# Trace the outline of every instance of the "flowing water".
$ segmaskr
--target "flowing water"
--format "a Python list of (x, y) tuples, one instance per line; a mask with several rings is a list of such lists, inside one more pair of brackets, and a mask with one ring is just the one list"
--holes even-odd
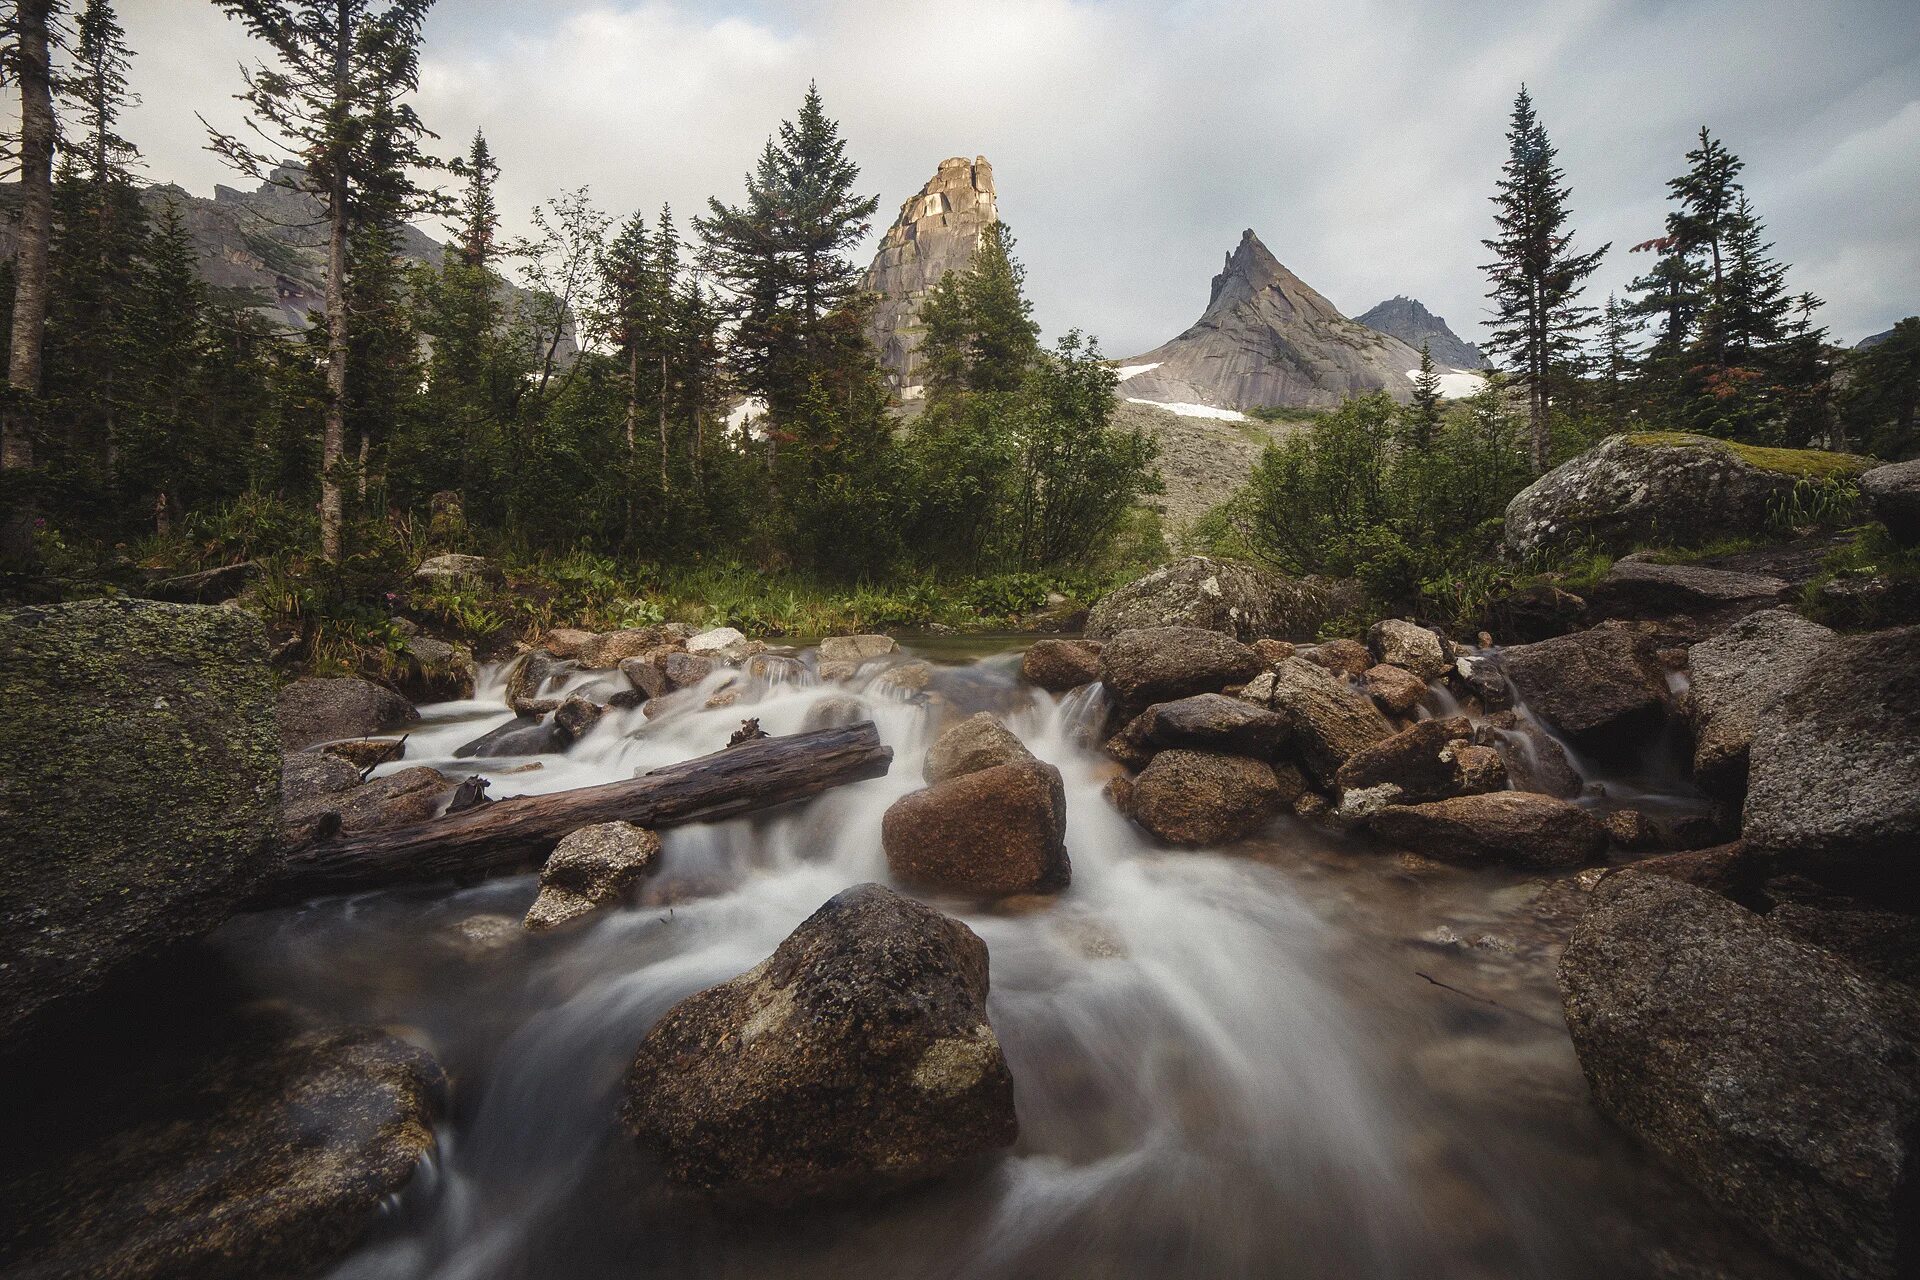
[[(940, 664), (925, 693), (877, 666), (856, 692), (896, 757), (890, 776), (840, 789), (792, 811), (666, 832), (663, 855), (636, 902), (548, 936), (519, 935), (535, 877), (334, 898), (229, 924), (219, 943), (261, 992), (353, 1021), (386, 1023), (434, 1050), (454, 1082), (434, 1161), (387, 1208), (373, 1238), (334, 1273), (338, 1280), (596, 1280), (600, 1277), (1035, 1277), (1564, 1278), (1775, 1274), (1593, 1115), (1559, 1016), (1551, 963), (1582, 893), (1580, 881), (1459, 870), (1342, 840), (1289, 820), (1228, 852), (1160, 850), (1110, 807), (1099, 790), (1113, 768), (1085, 743), (1106, 712), (1097, 687), (1058, 700), (1020, 685), (1012, 654)], [(846, 885), (887, 878), (879, 831), (888, 804), (920, 783), (921, 761), (945, 713), (991, 708), (1065, 777), (1073, 885), (1056, 900), (935, 903), (966, 920), (991, 949), (990, 1014), (1016, 1081), (1020, 1142), (985, 1168), (874, 1204), (795, 1216), (728, 1215), (675, 1196), (613, 1120), (624, 1070), (645, 1031), (673, 1002), (758, 964), (804, 918)], [(567, 753), (482, 761), (455, 758), (456, 748), (509, 720), (495, 669), (475, 701), (424, 708), (404, 762), (487, 774), (493, 797), (604, 782), (720, 748), (745, 714), (779, 735), (846, 708), (847, 687), (818, 685), (809, 656), (755, 659), (736, 706), (702, 709), (727, 672), (660, 718), (615, 710)], [(568, 686), (611, 693), (606, 676), (578, 673)]]

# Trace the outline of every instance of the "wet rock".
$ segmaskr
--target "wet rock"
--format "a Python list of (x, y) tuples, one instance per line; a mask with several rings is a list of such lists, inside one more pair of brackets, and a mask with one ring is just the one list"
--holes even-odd
[(1602, 814), (1601, 819), (1610, 839), (1617, 848), (1628, 851), (1648, 851), (1665, 847), (1665, 833), (1653, 819), (1637, 809), (1619, 808)]
[(1873, 901), (1820, 892), (1801, 898), (1778, 879), (1769, 881), (1765, 889), (1774, 902), (1766, 915), (1767, 921), (1806, 942), (1832, 952), (1870, 974), (1912, 988), (1920, 988), (1920, 916)]
[[(429, 1054), (374, 1029), (244, 1035), (184, 1067), (143, 1061), (132, 1091), (140, 1109), (111, 1123), (88, 1116), (63, 1135), (62, 1149), (73, 1151), (3, 1190), (10, 1211), (33, 1227), (9, 1262), (8, 1274), (21, 1277), (112, 1277), (116, 1280), (276, 1280), (321, 1274), (351, 1250), (375, 1223), (381, 1203), (404, 1186), (433, 1146), (433, 1119), (445, 1081)], [(115, 1097), (109, 1110), (133, 1110)]]
[(581, 653), (595, 638), (595, 633), (575, 628), (555, 628), (545, 633), (541, 640), (541, 646), (552, 657), (563, 660), (577, 659)]
[(1190, 627), (1216, 632), (1244, 642), (1264, 637), (1310, 636), (1351, 603), (1352, 593), (1341, 585), (1320, 579), (1296, 580), (1244, 563), (1196, 555), (1170, 564), (1118, 588), (1092, 607), (1085, 631), (1090, 638), (1104, 641), (1130, 630), (1173, 627)]
[[(429, 767), (418, 766), (360, 783), (356, 769), (349, 785), (338, 786), (332, 777), (315, 787), (313, 777), (289, 777), (290, 785), (283, 787), (282, 841), (291, 846), (313, 839), (411, 825), (431, 820), (443, 810), (457, 786), (454, 780)], [(289, 764), (295, 761), (320, 753), (303, 753), (289, 758)]]
[(1389, 716), (1400, 717), (1409, 714), (1426, 696), (1428, 687), (1425, 681), (1402, 667), (1380, 664), (1368, 669), (1362, 677), (1365, 690), (1379, 708)]
[(924, 780), (930, 785), (1000, 765), (1033, 761), (1034, 757), (1019, 739), (995, 716), (987, 712), (980, 712), (944, 730), (929, 751), (923, 769)]
[(1860, 477), (1860, 490), (1875, 515), (1887, 528), (1896, 541), (1907, 547), (1920, 545), (1920, 459), (1871, 468)]
[(671, 691), (671, 686), (663, 670), (645, 657), (633, 657), (622, 660), (618, 669), (626, 678), (634, 691), (641, 695), (641, 701), (662, 696)]
[(1108, 746), (1108, 753), (1133, 768), (1143, 767), (1155, 752), (1175, 747), (1271, 760), (1277, 757), (1292, 736), (1285, 717), (1240, 699), (1216, 694), (1202, 694), (1152, 706), (1133, 719)]
[(613, 670), (628, 658), (641, 656), (657, 650), (684, 651), (687, 641), (696, 633), (693, 627), (679, 623), (664, 623), (644, 627), (628, 628), (597, 635), (581, 647), (577, 657), (578, 665), (590, 670)]
[(11, 722), (0, 740), (0, 1040), (18, 1044), (29, 1020), (45, 1007), (88, 993), (129, 962), (204, 934), (232, 914), (271, 866), (281, 754), (265, 637), (257, 618), (238, 610), (127, 600), (105, 600), (0, 611), (0, 693)]
[(1497, 660), (1491, 656), (1469, 654), (1455, 658), (1451, 679), (1454, 686), (1462, 695), (1475, 699), (1488, 711), (1504, 710), (1512, 705), (1512, 692)]
[(362, 771), (403, 759), (406, 748), (406, 738), (365, 738), (325, 744), (319, 750), (343, 759)]
[(407, 638), (401, 652), (406, 668), (395, 680), (403, 697), (416, 702), (435, 702), (470, 699), (474, 693), (478, 669), (468, 647), (425, 636), (415, 635)]
[(1428, 629), (1400, 619), (1384, 619), (1374, 624), (1368, 631), (1367, 644), (1371, 657), (1379, 663), (1404, 669), (1424, 681), (1439, 679), (1452, 667), (1452, 657), (1440, 637)]
[(1136, 709), (1246, 682), (1263, 668), (1250, 648), (1217, 632), (1189, 627), (1155, 627), (1122, 632), (1105, 643), (1101, 655), (1101, 679), (1123, 706)]
[(1054, 891), (1065, 887), (1071, 879), (1071, 865), (1064, 843), (1066, 810), (1062, 778), (1054, 766), (1031, 760), (997, 765), (953, 777), (900, 798), (885, 812), (881, 838), (891, 873), (905, 884), (983, 895)]
[(1507, 648), (1501, 655), (1501, 667), (1528, 710), (1561, 731), (1580, 748), (1612, 757), (1628, 757), (1641, 751), (1661, 725), (1668, 706), (1667, 679), (1648, 636), (1627, 628), (1604, 626), (1532, 644)]
[(1372, 654), (1364, 643), (1349, 639), (1336, 639), (1298, 649), (1298, 656), (1337, 674), (1360, 676), (1376, 663)]
[(562, 750), (565, 745), (552, 722), (533, 716), (519, 716), (507, 723), (457, 748), (454, 754), (455, 758), (495, 758), (544, 754)]
[(567, 663), (536, 650), (521, 656), (509, 671), (505, 692), (505, 702), (519, 716), (548, 714), (558, 706), (558, 699), (542, 697), (549, 685), (570, 669)]
[(493, 561), (483, 557), (465, 554), (449, 553), (429, 557), (422, 561), (412, 576), (415, 585), (425, 587), (457, 584), (464, 581), (496, 585), (505, 584), (505, 575)]
[(662, 664), (663, 673), (670, 688), (677, 690), (692, 688), (708, 678), (719, 666), (711, 656), (677, 652), (665, 654)]
[(588, 734), (604, 715), (606, 708), (582, 696), (576, 695), (567, 698), (553, 714), (552, 728), (556, 737), (566, 744), (577, 742)]
[(1819, 663), (1836, 639), (1835, 632), (1782, 609), (1753, 613), (1718, 635), (1693, 646), (1689, 652), (1689, 695), (1686, 705), (1694, 736), (1693, 766), (1695, 779), (1701, 787), (1719, 796), (1737, 798), (1745, 794), (1749, 746), (1766, 707)]
[(1567, 634), (1584, 626), (1587, 608), (1584, 598), (1550, 584), (1540, 583), (1516, 588), (1490, 600), (1486, 612), (1486, 625), (1493, 638), (1503, 644), (1528, 644)]
[(483, 913), (464, 918), (451, 927), (449, 943), (454, 950), (471, 960), (480, 960), (505, 952), (524, 939), (525, 929), (523, 919), (495, 913)]
[(284, 751), (297, 751), (320, 742), (365, 737), (390, 727), (418, 721), (418, 712), (399, 694), (373, 682), (353, 677), (329, 678), (304, 677), (280, 690), (277, 713)]
[(1270, 668), (1296, 653), (1296, 646), (1289, 641), (1271, 638), (1261, 638), (1252, 642), (1251, 646), (1260, 660)]
[(1666, 876), (1744, 902), (1753, 897), (1764, 879), (1765, 860), (1752, 853), (1740, 841), (1712, 847), (1666, 854), (1633, 862), (1628, 869), (1637, 874)]
[(1053, 639), (1043, 639), (1032, 644), (1022, 657), (1021, 672), (1024, 679), (1049, 692), (1063, 693), (1098, 680), (1100, 676), (1099, 656), (1101, 646), (1096, 642)]
[(1249, 835), (1286, 810), (1306, 787), (1297, 768), (1287, 763), (1277, 767), (1261, 759), (1176, 748), (1158, 753), (1134, 781), (1129, 799), (1131, 816), (1144, 828), (1167, 843), (1189, 846), (1219, 845)]
[(878, 634), (856, 634), (858, 635), (824, 637), (816, 649), (819, 676), (824, 681), (844, 681), (852, 678), (864, 663), (898, 652), (898, 644), (890, 637)]
[(1565, 798), (1579, 796), (1584, 788), (1583, 780), (1572, 766), (1560, 744), (1536, 724), (1508, 709), (1492, 713), (1476, 732), (1476, 744), (1493, 747), (1499, 754), (1510, 783), (1514, 789)]
[(1844, 638), (1832, 644), (1762, 714), (1751, 741), (1748, 791), (1743, 820), (1743, 837), (1758, 850), (1796, 858), (1865, 858), (1884, 873), (1911, 882), (1916, 878), (1915, 854), (1920, 853), (1920, 626)]
[(1321, 667), (1298, 657), (1285, 660), (1273, 674), (1249, 685), (1241, 696), (1278, 712), (1287, 720), (1307, 770), (1323, 787), (1333, 787), (1340, 766), (1359, 750), (1390, 737), (1395, 730), (1367, 697)]
[(1765, 575), (1734, 572), (1689, 564), (1664, 564), (1632, 555), (1617, 561), (1588, 595), (1595, 617), (1626, 619), (1666, 619), (1673, 615), (1687, 615), (1704, 624), (1721, 624), (1778, 603), (1790, 588), (1784, 580)]
[(1920, 1253), (1920, 1216), (1913, 1214), (1912, 1179), (1920, 1161), (1920, 1045), (1913, 1037), (1917, 1007), (1830, 954), (1804, 943), (1726, 898), (1671, 878), (1627, 872), (1603, 879), (1558, 968), (1569, 1030), (1598, 1109), (1649, 1145), (1720, 1207), (1820, 1276), (1857, 1278), (1907, 1276)]
[(984, 944), (965, 925), (878, 885), (866, 884), (840, 892), (790, 935), (767, 961), (739, 977), (680, 1001), (645, 1036), (628, 1079), (623, 1119), (627, 1131), (657, 1153), (670, 1180), (689, 1188), (784, 1203), (860, 1196), (937, 1176), (1012, 1143), (1017, 1133), (1012, 1080), (987, 1016), (988, 958)]
[(232, 599), (261, 576), (262, 569), (258, 561), (246, 561), (236, 564), (220, 566), (191, 573), (162, 578), (151, 585), (149, 592), (155, 599), (184, 604), (213, 604)]
[(1548, 796), (1516, 791), (1498, 791), (1406, 806), (1387, 806), (1371, 812), (1363, 820), (1368, 831), (1379, 838), (1439, 860), (1470, 865), (1496, 865), (1543, 868), (1579, 866), (1600, 861), (1609, 842), (1605, 828), (1588, 811)]
[(764, 650), (764, 644), (755, 649), (756, 642), (749, 641), (743, 633), (733, 627), (720, 627), (701, 632), (686, 640), (686, 653), (707, 657), (720, 664), (736, 664), (743, 661), (754, 652)]
[(1341, 813), (1350, 817), (1387, 804), (1414, 804), (1491, 790), (1506, 784), (1496, 753), (1490, 762), (1471, 745), (1472, 726), (1464, 716), (1424, 720), (1354, 753), (1338, 769), (1335, 781), (1341, 793)]
[(1867, 460), (1819, 451), (1754, 448), (1704, 436), (1662, 432), (1611, 436), (1591, 450), (1559, 466), (1514, 497), (1505, 513), (1504, 536), (1507, 553), (1520, 560), (1557, 555), (1593, 545), (1619, 552), (1657, 540), (1672, 545), (1697, 545), (1723, 535), (1745, 535), (1764, 526), (1773, 507), (1808, 476), (1840, 476), (1866, 469)]
[(546, 931), (624, 898), (652, 865), (662, 849), (658, 834), (628, 822), (607, 822), (582, 828), (563, 838), (548, 857), (540, 873), (540, 892), (525, 917), (524, 928), (534, 932)]
[(897, 696), (911, 697), (924, 692), (932, 683), (934, 672), (932, 665), (924, 660), (915, 660), (890, 666), (880, 674), (874, 682), (874, 690), (890, 692)]
[(871, 709), (858, 697), (843, 694), (823, 697), (807, 708), (801, 727), (802, 732), (828, 728), (840, 727), (871, 719)]

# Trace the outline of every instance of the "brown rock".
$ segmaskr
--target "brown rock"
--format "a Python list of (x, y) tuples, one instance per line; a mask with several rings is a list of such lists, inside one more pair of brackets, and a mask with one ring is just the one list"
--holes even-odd
[(924, 780), (931, 785), (1000, 765), (1031, 762), (1035, 759), (1020, 740), (995, 715), (982, 711), (946, 729), (929, 750), (923, 769)]
[(406, 739), (402, 738), (365, 738), (325, 744), (320, 750), (343, 759), (363, 771), (404, 758)]
[(1607, 832), (1600, 822), (1585, 810), (1549, 797), (1526, 792), (1504, 791), (1451, 798), (1419, 805), (1382, 807), (1365, 817), (1366, 829), (1379, 838), (1440, 860), (1471, 865), (1487, 864), (1532, 867), (1562, 867), (1586, 865), (1600, 860), (1607, 846)]
[(556, 628), (547, 632), (542, 638), (542, 646), (549, 655), (562, 660), (577, 658), (595, 638), (594, 633), (574, 628)]
[(625, 659), (642, 655), (663, 647), (683, 651), (687, 641), (696, 631), (686, 624), (667, 623), (644, 627), (624, 629), (595, 636), (580, 648), (576, 659), (582, 667), (592, 670), (609, 670), (617, 668)]
[(1133, 768), (1143, 767), (1155, 751), (1171, 748), (1184, 748), (1273, 760), (1287, 743), (1291, 733), (1284, 717), (1239, 699), (1209, 693), (1154, 705), (1133, 719), (1108, 746), (1108, 753)]
[(1425, 628), (1401, 619), (1383, 619), (1368, 630), (1367, 643), (1370, 654), (1378, 663), (1403, 668), (1425, 681), (1435, 680), (1446, 674), (1452, 665), (1452, 657), (1439, 636)]
[(608, 822), (585, 827), (564, 837), (547, 859), (540, 874), (540, 893), (525, 917), (524, 928), (536, 932), (548, 930), (623, 898), (653, 864), (661, 850), (661, 838), (654, 832), (627, 822)]
[(1605, 626), (1503, 651), (1500, 664), (1529, 711), (1561, 730), (1579, 747), (1602, 754), (1630, 755), (1642, 749), (1660, 726), (1668, 706), (1667, 679), (1648, 636), (1629, 628)]
[(1359, 676), (1376, 663), (1366, 645), (1352, 639), (1336, 639), (1297, 649), (1298, 656), (1337, 674)]
[(379, 684), (353, 677), (331, 678), (304, 677), (280, 690), (277, 713), (284, 751), (298, 751), (321, 742), (366, 737), (388, 727), (417, 721), (420, 715), (403, 697)]
[(712, 657), (681, 652), (665, 654), (660, 666), (670, 689), (681, 690), (696, 686), (713, 673), (718, 665)]
[(1130, 813), (1141, 826), (1168, 843), (1191, 846), (1217, 845), (1251, 834), (1287, 808), (1305, 789), (1305, 781), (1291, 764), (1276, 767), (1261, 759), (1177, 749), (1160, 752), (1133, 783)]
[(958, 776), (899, 798), (885, 813), (881, 837), (891, 872), (904, 883), (983, 895), (1053, 891), (1067, 886), (1072, 868), (1064, 844), (1066, 814), (1063, 785), (1058, 770), (1039, 761), (1002, 764)]
[(1124, 707), (1141, 708), (1199, 693), (1216, 692), (1229, 685), (1246, 682), (1263, 668), (1252, 649), (1219, 633), (1191, 627), (1156, 627), (1121, 632), (1104, 645), (1101, 655), (1101, 679)]
[(1101, 647), (1097, 642), (1054, 639), (1045, 639), (1034, 642), (1022, 657), (1021, 674), (1028, 682), (1053, 693), (1062, 693), (1100, 679), (1099, 655)]
[(605, 714), (605, 708), (580, 695), (575, 695), (567, 698), (554, 712), (553, 728), (563, 744), (570, 744), (586, 736)]
[(1368, 669), (1363, 676), (1365, 690), (1379, 708), (1390, 716), (1401, 717), (1410, 713), (1427, 695), (1428, 687), (1425, 681), (1408, 670), (1398, 666), (1380, 664)]
[(1471, 749), (1472, 724), (1463, 716), (1425, 720), (1356, 752), (1341, 765), (1334, 779), (1341, 792), (1341, 812), (1351, 817), (1388, 804), (1414, 804), (1494, 789), (1486, 783), (1504, 784), (1504, 769), (1492, 768), (1479, 756), (1468, 757), (1475, 770), (1472, 777), (1459, 755)]
[(1298, 657), (1285, 660), (1274, 673), (1250, 684), (1241, 696), (1258, 704), (1262, 701), (1287, 719), (1307, 770), (1324, 787), (1333, 787), (1339, 767), (1357, 751), (1391, 736), (1394, 731), (1368, 697), (1322, 667)]
[(640, 701), (663, 696), (672, 690), (662, 669), (645, 656), (625, 659), (619, 664), (619, 670), (627, 679), (635, 692), (642, 695)]

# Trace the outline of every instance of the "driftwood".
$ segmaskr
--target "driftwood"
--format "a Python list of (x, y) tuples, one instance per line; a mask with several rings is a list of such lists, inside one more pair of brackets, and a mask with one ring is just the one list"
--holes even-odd
[(507, 798), (419, 824), (340, 837), (291, 850), (280, 870), (255, 896), (253, 907), (287, 905), (320, 895), (353, 892), (452, 877), (467, 878), (512, 871), (538, 863), (567, 833), (598, 822), (627, 821), (653, 828), (720, 820), (809, 797), (842, 784), (885, 775), (893, 758), (871, 721), (841, 727), (749, 741), (709, 755), (662, 768), (633, 779), (555, 793)]

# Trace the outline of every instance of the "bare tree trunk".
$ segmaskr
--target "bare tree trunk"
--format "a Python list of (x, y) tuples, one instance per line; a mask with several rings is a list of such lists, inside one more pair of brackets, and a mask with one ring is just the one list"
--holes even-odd
[[(33, 468), (34, 405), (41, 391), (42, 351), (47, 306), (48, 258), (52, 221), (52, 166), (55, 141), (48, 34), (53, 0), (19, 0), (16, 7), (17, 43), (15, 74), (21, 93), (20, 165), (22, 200), (16, 261), (16, 288), (8, 377), (9, 401), (0, 414), (0, 472), (25, 473)], [(0, 528), (0, 558), (23, 561), (31, 559), (35, 509), (29, 495), (18, 493)]]
[[(328, 194), (329, 237), (325, 293), (328, 329), (327, 395), (323, 431), (320, 515), (323, 558), (337, 562), (342, 556), (343, 504), (339, 472), (343, 461), (350, 332), (346, 296), (349, 225), (349, 183), (343, 156), (335, 156)], [(339, 0), (336, 6), (334, 62), (334, 111), (343, 112), (351, 95), (351, 61), (353, 37), (348, 0)]]
[(658, 401), (659, 470), (663, 499), (668, 487), (668, 360), (664, 351), (660, 357), (660, 383)]

